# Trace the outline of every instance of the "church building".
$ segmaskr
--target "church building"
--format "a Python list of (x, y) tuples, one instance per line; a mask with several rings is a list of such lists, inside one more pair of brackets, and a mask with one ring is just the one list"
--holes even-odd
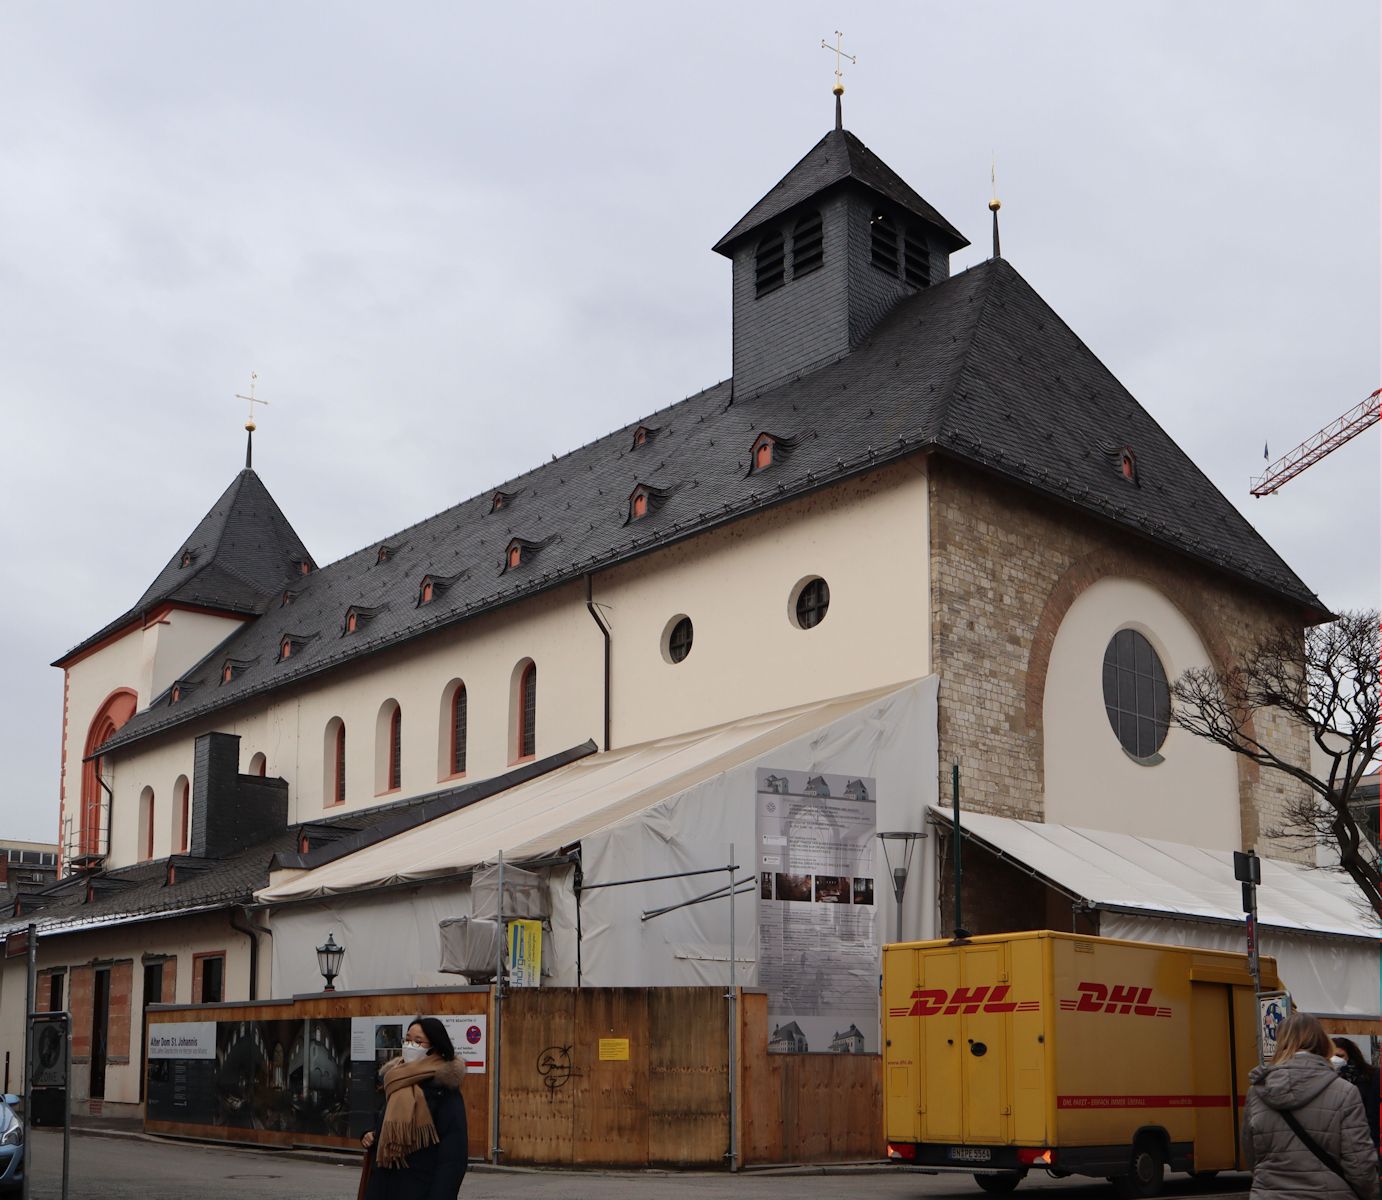
[[(258, 999), (320, 989), (312, 948), (331, 932), (347, 947), (339, 987), (442, 985), (440, 920), (484, 915), (469, 891), (474, 870), (498, 857), (537, 873), (545, 892), (544, 984), (665, 984), (722, 980), (795, 991), (772, 1010), (807, 1050), (878, 1051), (876, 995), (832, 1005), (829, 978), (802, 985), (796, 958), (833, 963), (875, 963), (882, 941), (951, 933), (954, 791), (965, 818), (963, 913), (970, 933), (1045, 927), (1224, 943), (1223, 897), (1198, 909), (1185, 897), (1233, 851), (1255, 846), (1294, 885), (1301, 856), (1266, 836), (1292, 797), (1288, 783), (1171, 725), (1168, 684), (1189, 667), (1228, 667), (1268, 630), (1300, 635), (1329, 611), (999, 250), (995, 203), (992, 257), (952, 272), (967, 237), (840, 121), (712, 246), (727, 261), (733, 376), (445, 509), (331, 564), (320, 564), (248, 460), (131, 606), (63, 654), (60, 879), (19, 899), (0, 930), (14, 951), (29, 923), (38, 929), (39, 1005), (73, 1013), (74, 1104), (138, 1105), (145, 1005)], [(693, 878), (640, 894), (583, 885), (726, 865), (735, 844), (737, 922), (727, 944), (723, 898), (641, 922), (638, 909), (694, 899), (717, 883)], [(1366, 936), (1338, 892), (1307, 919), (1263, 911), (1266, 930), (1362, 946)], [(0, 1039), (19, 1050), (24, 959), (7, 958), (0, 995)], [(1369, 991), (1302, 998), (1327, 1016), (1377, 1018), (1376, 952)], [(910, 881), (899, 900), (876, 832), (916, 833)], [(1146, 895), (1134, 903), (1092, 880), (1094, 854), (1104, 881), (1137, 870)], [(1184, 851), (1178, 874), (1138, 860), (1165, 842)], [(1308, 760), (1304, 730), (1272, 732)]]

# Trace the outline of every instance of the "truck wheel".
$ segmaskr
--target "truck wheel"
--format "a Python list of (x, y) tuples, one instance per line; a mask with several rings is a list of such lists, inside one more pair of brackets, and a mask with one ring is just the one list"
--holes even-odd
[(1160, 1194), (1164, 1178), (1165, 1165), (1159, 1149), (1149, 1142), (1142, 1142), (1134, 1146), (1127, 1174), (1117, 1177), (1114, 1182), (1119, 1195), (1128, 1198), (1141, 1198), (1154, 1197)]
[(989, 1194), (1004, 1195), (1012, 1193), (1025, 1177), (1026, 1171), (1014, 1171), (989, 1174), (976, 1174), (974, 1178), (980, 1189)]

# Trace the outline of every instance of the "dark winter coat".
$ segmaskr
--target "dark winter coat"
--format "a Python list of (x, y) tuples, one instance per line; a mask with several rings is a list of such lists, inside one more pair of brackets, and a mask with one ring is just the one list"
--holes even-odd
[[(456, 1200), (466, 1169), (468, 1157), (467, 1113), (460, 1089), (465, 1063), (458, 1059), (442, 1066), (433, 1080), (422, 1087), (439, 1139), (438, 1143), (419, 1150), (408, 1156), (406, 1167), (386, 1168), (373, 1161), (365, 1200)], [(374, 1125), (375, 1143), (368, 1153), (374, 1159), (383, 1123), (384, 1109), (382, 1104)]]
[(1374, 1069), (1370, 1070), (1348, 1063), (1339, 1072), (1340, 1076), (1358, 1088), (1375, 1150), (1379, 1148), (1380, 1140), (1379, 1119), (1382, 1114), (1382, 1095), (1379, 1090), (1379, 1072)]
[[(1302, 1051), (1280, 1064), (1252, 1069), (1242, 1129), (1242, 1147), (1246, 1161), (1253, 1171), (1252, 1200), (1352, 1200), (1356, 1196), (1377, 1200), (1379, 1184), (1376, 1153), (1373, 1148), (1357, 1088), (1339, 1077), (1330, 1064), (1318, 1055)], [(1290, 1128), (1281, 1114), (1289, 1110), (1314, 1141), (1340, 1163), (1356, 1192), (1340, 1177), (1319, 1161)]]

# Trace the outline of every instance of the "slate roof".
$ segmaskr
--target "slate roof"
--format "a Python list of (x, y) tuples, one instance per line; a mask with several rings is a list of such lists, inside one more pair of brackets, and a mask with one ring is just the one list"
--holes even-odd
[(242, 470), (169, 560), (134, 606), (66, 653), (52, 665), (58, 666), (164, 603), (170, 602), (256, 616), (270, 597), (276, 598), (289, 583), (300, 577), (302, 561), (315, 566), (302, 541), (253, 469)]
[[(34, 923), (40, 935), (178, 916), (253, 902), (254, 892), (268, 885), (270, 870), (280, 867), (314, 867), (484, 799), (595, 752), (594, 742), (588, 742), (487, 779), (437, 790), (419, 797), (313, 820), (292, 826), (252, 846), (222, 858), (206, 859), (183, 855), (173, 856), (176, 883), (167, 884), (168, 857), (90, 875), (74, 874), (38, 890), (23, 893), (24, 900), (40, 897), (39, 906), (21, 916), (0, 918), (0, 940)], [(300, 836), (308, 830), (326, 843), (300, 854)], [(94, 882), (99, 892), (89, 903), (85, 899), (88, 879)]]
[[(422, 635), (907, 455), (929, 449), (989, 471), (1274, 593), (1318, 620), (1328, 614), (1320, 601), (1008, 262), (996, 258), (899, 302), (864, 345), (835, 362), (748, 399), (733, 400), (728, 380), (642, 420), (658, 430), (656, 439), (634, 449), (631, 435), (638, 421), (502, 485), (513, 500), (491, 513), (492, 488), (385, 540), (394, 552), (382, 563), (373, 544), (300, 580), (295, 600), (242, 627), (186, 678), (193, 684), (175, 705), (164, 696), (133, 717), (105, 746), (110, 750)], [(748, 472), (750, 445), (764, 429), (794, 439), (793, 454), (760, 473)], [(628, 521), (628, 497), (638, 483), (661, 488), (666, 497), (647, 517)], [(535, 547), (518, 567), (503, 569), (503, 550), (516, 537)], [(425, 574), (452, 579), (431, 603), (419, 605), (419, 584)], [(343, 617), (351, 606), (374, 610), (358, 632), (343, 635)], [(289, 659), (278, 661), (277, 647), (286, 634), (308, 638)], [(1138, 482), (1125, 479), (1119, 465), (1124, 445), (1136, 454)], [(225, 657), (245, 663), (229, 684), (219, 682)]]
[(712, 249), (728, 256), (731, 245), (750, 232), (816, 195), (846, 180), (853, 180), (931, 224), (947, 238), (952, 252), (970, 245), (966, 238), (857, 137), (847, 130), (835, 129), (826, 134)]

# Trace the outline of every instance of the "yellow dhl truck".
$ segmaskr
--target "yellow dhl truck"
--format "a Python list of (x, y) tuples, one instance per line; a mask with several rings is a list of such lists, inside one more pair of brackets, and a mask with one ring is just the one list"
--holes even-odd
[[(1042, 931), (884, 946), (882, 971), (885, 1135), (890, 1158), (918, 1165), (969, 1168), (984, 1192), (1012, 1192), (1030, 1170), (1108, 1177), (1124, 1196), (1156, 1196), (1167, 1168), (1204, 1177), (1241, 1166), (1238, 1134), (1249, 1069), (1256, 1064), (1257, 1003), (1245, 955)], [(1273, 959), (1261, 961), (1264, 991), (1280, 987)]]

